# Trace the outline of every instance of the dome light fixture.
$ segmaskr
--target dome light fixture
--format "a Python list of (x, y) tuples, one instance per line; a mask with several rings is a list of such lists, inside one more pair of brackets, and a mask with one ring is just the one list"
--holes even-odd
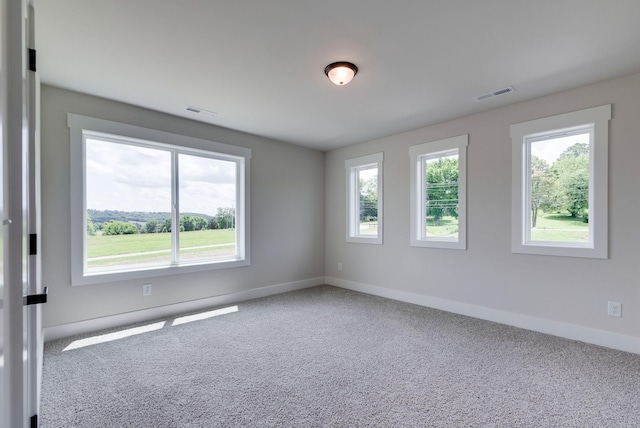
[(357, 66), (349, 62), (335, 62), (330, 64), (325, 67), (325, 73), (331, 82), (339, 86), (347, 85), (353, 78), (357, 74), (358, 70)]

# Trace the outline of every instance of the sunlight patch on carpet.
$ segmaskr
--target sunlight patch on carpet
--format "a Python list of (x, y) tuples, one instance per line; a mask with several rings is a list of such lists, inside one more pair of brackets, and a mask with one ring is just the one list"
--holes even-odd
[(117, 340), (128, 337), (146, 333), (164, 328), (166, 322), (162, 321), (144, 326), (127, 329), (120, 331), (91, 337), (74, 341), (62, 350), (67, 351), (82, 348), (93, 345)]
[(177, 318), (173, 321), (172, 326), (175, 326), (192, 322), (206, 319), (221, 315), (237, 312), (238, 310), (238, 306), (230, 306), (230, 307), (209, 311)]

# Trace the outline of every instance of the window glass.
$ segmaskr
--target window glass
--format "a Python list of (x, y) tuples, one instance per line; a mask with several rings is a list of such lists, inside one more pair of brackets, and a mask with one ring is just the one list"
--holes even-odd
[(382, 177), (383, 153), (374, 154), (346, 160), (345, 164), (347, 175), (347, 242), (382, 244), (383, 216), (382, 204), (383, 200), (382, 195)]
[(589, 229), (590, 181), (590, 156), (591, 126), (576, 132), (567, 132), (567, 136), (545, 136), (529, 140), (530, 165), (529, 184), (528, 182), (530, 214), (527, 227), (529, 233), (528, 240), (532, 242), (544, 242), (589, 243), (591, 236)]
[(411, 246), (455, 249), (466, 249), (466, 147), (468, 143), (468, 134), (409, 147), (411, 163), (411, 221)]
[(358, 197), (359, 210), (357, 236), (365, 235), (370, 236), (378, 234), (378, 170), (377, 165), (360, 168), (357, 171)]
[(236, 198), (236, 178), (237, 170), (235, 162), (199, 156), (180, 154), (179, 159), (180, 235), (180, 248), (179, 257), (180, 261), (209, 259), (237, 255), (236, 234), (236, 216), (235, 212)]
[(423, 158), (425, 199), (424, 238), (448, 238), (457, 240), (459, 236), (458, 183), (459, 166), (457, 150), (435, 157), (427, 156)]
[(161, 212), (170, 223), (171, 213), (171, 152), (138, 146), (122, 144), (88, 137), (86, 143), (86, 268), (87, 272), (94, 272), (114, 270), (140, 265), (168, 264), (171, 260), (171, 233), (156, 233), (161, 231), (154, 228), (153, 233), (148, 233), (150, 224), (163, 222)]

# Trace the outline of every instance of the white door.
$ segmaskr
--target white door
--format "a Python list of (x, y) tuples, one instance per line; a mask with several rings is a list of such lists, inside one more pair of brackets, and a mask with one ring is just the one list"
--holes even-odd
[(3, 209), (2, 258), (3, 275), (2, 308), (2, 349), (3, 357), (0, 426), (11, 428), (34, 426), (37, 421), (39, 378), (39, 360), (38, 351), (41, 347), (38, 305), (24, 305), (28, 302), (38, 301), (39, 284), (38, 277), (38, 256), (29, 254), (34, 251), (37, 236), (30, 240), (30, 234), (36, 233), (38, 226), (37, 193), (38, 101), (38, 83), (36, 74), (29, 70), (31, 56), (28, 49), (33, 39), (33, 13), (32, 0), (0, 0), (1, 61), (0, 66), (2, 138), (2, 205)]
[(28, 153), (27, 170), (25, 175), (27, 194), (26, 198), (27, 206), (27, 233), (29, 238), (27, 285), (28, 291), (31, 301), (36, 303), (27, 306), (27, 320), (28, 356), (27, 375), (24, 380), (27, 393), (27, 401), (25, 405), (29, 417), (32, 421), (30, 427), (36, 422), (39, 411), (40, 386), (43, 351), (43, 341), (41, 317), (41, 304), (36, 302), (46, 302), (46, 293), (43, 293), (41, 282), (40, 223), (40, 134), (39, 130), (40, 116), (40, 83), (35, 58), (35, 10), (33, 0), (29, 0), (27, 5), (26, 40), (29, 52), (28, 59), (27, 86), (27, 114), (29, 131), (28, 135)]
[(5, 301), (4, 238), (5, 222), (7, 222), (4, 206), (4, 185), (5, 181), (4, 168), (4, 159), (6, 134), (5, 130), (7, 103), (6, 95), (7, 79), (5, 70), (7, 63), (5, 59), (7, 50), (6, 35), (6, 0), (1, 0), (0, 8), (0, 115), (0, 219), (3, 223), (0, 229), (0, 341), (0, 427), (4, 427), (7, 425), (5, 415), (8, 399), (5, 392), (5, 312), (4, 307), (6, 306)]

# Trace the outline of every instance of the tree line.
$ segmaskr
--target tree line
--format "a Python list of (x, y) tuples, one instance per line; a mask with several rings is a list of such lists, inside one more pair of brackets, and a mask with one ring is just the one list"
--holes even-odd
[(586, 223), (588, 219), (589, 183), (589, 148), (587, 144), (581, 143), (576, 143), (562, 152), (555, 162), (551, 166), (546, 160), (531, 155), (531, 211), (532, 227), (536, 227), (539, 210), (549, 213), (566, 211), (571, 217), (580, 218)]
[[(458, 158), (451, 156), (437, 159), (429, 162), (426, 169), (425, 185), (426, 199), (425, 213), (428, 218), (433, 219), (436, 225), (440, 225), (440, 220), (445, 216), (458, 217)], [(377, 174), (367, 180), (361, 178), (359, 184), (360, 193), (359, 197), (360, 221), (376, 221), (378, 216), (378, 191)]]
[[(113, 235), (141, 234), (154, 233), (170, 233), (172, 228), (171, 213), (155, 213), (87, 210), (87, 235), (92, 236), (97, 235), (99, 230), (105, 236)], [(187, 213), (179, 217), (180, 231), (191, 231), (235, 228), (235, 208), (218, 208), (215, 216)], [(103, 220), (97, 222), (96, 218)]]

